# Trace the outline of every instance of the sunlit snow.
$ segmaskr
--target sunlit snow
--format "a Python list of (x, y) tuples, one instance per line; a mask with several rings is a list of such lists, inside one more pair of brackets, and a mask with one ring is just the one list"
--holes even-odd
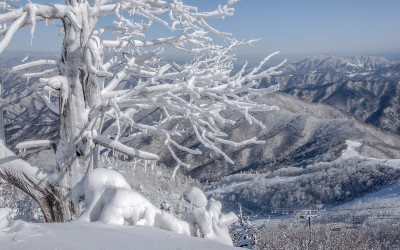
[(97, 250), (101, 249), (105, 250), (144, 249), (164, 250), (189, 249), (234, 249), (232, 247), (213, 241), (174, 233), (152, 227), (140, 226), (129, 227), (116, 225), (110, 225), (99, 223), (83, 223), (85, 222), (36, 224), (16, 221), (10, 228), (4, 228), (0, 232), (0, 243), (1, 249), (29, 250), (52, 250), (56, 249), (61, 250)]

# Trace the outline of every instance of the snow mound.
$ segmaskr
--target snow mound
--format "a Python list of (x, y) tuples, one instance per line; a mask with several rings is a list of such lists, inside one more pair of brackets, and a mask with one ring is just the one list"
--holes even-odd
[(189, 193), (188, 197), (194, 205), (193, 211), (188, 216), (188, 220), (184, 221), (180, 220), (167, 212), (161, 210), (155, 206), (146, 198), (132, 189), (121, 174), (113, 170), (100, 168), (94, 170), (84, 179), (74, 187), (72, 194), (75, 206), (77, 207), (78, 211), (82, 211), (80, 217), (75, 221), (84, 222), (93, 222), (98, 221), (108, 224), (113, 224), (134, 226), (140, 225), (156, 227), (177, 233), (201, 237), (218, 241), (225, 244), (232, 245), (232, 241), (230, 237), (228, 228), (233, 222), (237, 221), (237, 216), (233, 213), (226, 215), (221, 213), (222, 204), (212, 199), (208, 201), (203, 192), (197, 188), (193, 188)]
[(188, 198), (191, 203), (196, 207), (205, 207), (207, 204), (207, 199), (203, 192), (198, 188), (194, 187), (195, 188), (192, 188), (188, 195)]

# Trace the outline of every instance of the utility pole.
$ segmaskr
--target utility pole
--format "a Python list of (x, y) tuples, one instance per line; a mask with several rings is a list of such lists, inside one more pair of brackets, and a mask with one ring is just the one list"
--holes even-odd
[(3, 110), (7, 105), (7, 104), (3, 99), (3, 71), (1, 67), (0, 69), (0, 143), (3, 143), (5, 146), (5, 141), (4, 124)]

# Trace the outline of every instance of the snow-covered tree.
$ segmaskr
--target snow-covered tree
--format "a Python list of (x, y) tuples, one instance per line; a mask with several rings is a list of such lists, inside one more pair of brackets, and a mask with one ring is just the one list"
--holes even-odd
[[(56, 19), (61, 22), (60, 28), (64, 37), (59, 61), (49, 60), (30, 61), (14, 67), (12, 71), (27, 70), (39, 65), (55, 65), (53, 70), (24, 73), (27, 78), (40, 77), (39, 93), (49, 111), (60, 118), (60, 137), (58, 142), (45, 140), (20, 143), (17, 147), (21, 149), (40, 146), (52, 146), (56, 153), (56, 166), (50, 171), (31, 165), (14, 154), (4, 144), (0, 143), (0, 176), (24, 191), (39, 203), (47, 222), (59, 222), (71, 220), (79, 215), (71, 194), (73, 187), (78, 183), (92, 170), (99, 167), (100, 149), (107, 149), (155, 164), (159, 158), (156, 154), (125, 145), (131, 140), (149, 134), (155, 134), (161, 138), (177, 163), (176, 170), (181, 166), (189, 167), (189, 163), (178, 158), (175, 152), (184, 151), (194, 154), (201, 154), (200, 150), (186, 147), (175, 141), (182, 133), (176, 129), (167, 129), (169, 124), (184, 120), (189, 122), (191, 130), (202, 145), (220, 154), (228, 161), (233, 162), (221, 149), (220, 145), (227, 144), (235, 147), (253, 143), (263, 143), (253, 138), (240, 142), (235, 142), (224, 139), (226, 135), (220, 127), (235, 123), (223, 116), (222, 111), (230, 109), (241, 113), (250, 124), (265, 126), (250, 113), (256, 111), (270, 111), (277, 107), (257, 104), (251, 100), (252, 96), (277, 91), (276, 86), (265, 89), (253, 89), (262, 78), (275, 74), (278, 66), (266, 69), (264, 65), (271, 55), (261, 62), (257, 68), (234, 70), (232, 49), (254, 41), (240, 42), (227, 33), (221, 32), (209, 25), (208, 19), (225, 17), (234, 14), (231, 5), (237, 0), (230, 0), (213, 11), (201, 12), (195, 7), (186, 5), (179, 0), (66, 0), (64, 4), (36, 4), (30, 1), (1, 0), (0, 5), (4, 10), (0, 12), (0, 54), (5, 50), (16, 32), (26, 26), (30, 26), (32, 39), (38, 22), (51, 22)], [(180, 64), (161, 59), (164, 48), (185, 52), (193, 56), (191, 62)], [(145, 34), (153, 23), (157, 23), (170, 31), (171, 36), (147, 41)], [(163, 116), (149, 124), (135, 118), (140, 111), (162, 109)], [(134, 82), (131, 89), (124, 88), (126, 81)], [(106, 22), (97, 22), (104, 18)], [(112, 19), (112, 24), (106, 23)]]

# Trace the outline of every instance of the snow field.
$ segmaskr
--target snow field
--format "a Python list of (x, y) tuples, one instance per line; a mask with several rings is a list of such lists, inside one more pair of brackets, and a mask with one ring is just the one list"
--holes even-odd
[(127, 250), (136, 249), (157, 250), (164, 249), (162, 250), (191, 249), (195, 250), (206, 249), (233, 249), (233, 247), (214, 241), (178, 234), (152, 227), (142, 226), (137, 226), (129, 227), (117, 225), (98, 223), (77, 222), (69, 223), (52, 223), (46, 224), (40, 223), (34, 224), (20, 221), (16, 221), (11, 227), (0, 231), (0, 243), (1, 249), (5, 249), (24, 250), (28, 249), (33, 250), (69, 250), (73, 249), (78, 250), (116, 250)]

